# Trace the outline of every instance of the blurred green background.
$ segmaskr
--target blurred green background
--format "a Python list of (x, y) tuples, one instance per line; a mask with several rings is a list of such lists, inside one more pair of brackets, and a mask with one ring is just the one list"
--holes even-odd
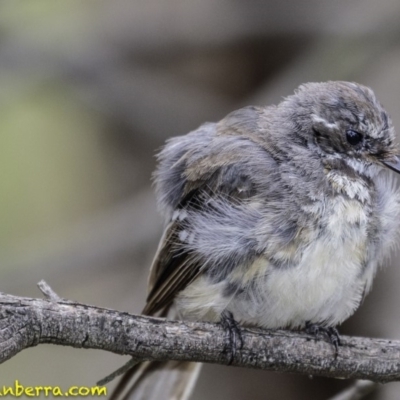
[[(186, 133), (206, 121), (215, 121), (234, 109), (251, 104), (260, 105), (278, 102), (303, 82), (341, 79), (352, 80), (371, 86), (390, 113), (396, 126), (400, 128), (400, 3), (396, 0), (302, 0), (224, 0), (68, 1), (28, 0), (0, 2), (0, 291), (18, 295), (39, 297), (36, 282), (44, 278), (60, 296), (91, 304), (138, 313), (144, 304), (147, 274), (162, 228), (150, 182), (155, 163), (154, 155), (168, 137)], [(24, 385), (90, 386), (124, 362), (124, 358), (98, 351), (86, 351), (48, 345), (26, 350), (0, 367), (0, 385), (10, 385), (17, 379)], [(213, 366), (206, 366), (192, 399), (328, 399), (350, 382)], [(340, 329), (343, 333), (367, 336), (400, 338), (399, 256), (394, 253), (384, 272), (379, 273), (374, 289), (358, 312)], [(391, 383), (365, 399), (400, 399), (400, 385)]]

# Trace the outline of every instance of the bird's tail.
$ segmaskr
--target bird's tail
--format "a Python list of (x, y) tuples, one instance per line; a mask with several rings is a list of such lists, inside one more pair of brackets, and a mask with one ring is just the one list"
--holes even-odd
[[(188, 400), (193, 390), (202, 366), (201, 363), (182, 361), (166, 361), (162, 362), (144, 362), (135, 365), (124, 374), (118, 383), (111, 395), (109, 400)], [(159, 316), (174, 319), (176, 316), (176, 311), (168, 307), (161, 312)]]
[(110, 400), (186, 400), (190, 397), (200, 371), (202, 364), (198, 363), (182, 361), (168, 361), (164, 362), (146, 362), (139, 364), (126, 372), (111, 395)]

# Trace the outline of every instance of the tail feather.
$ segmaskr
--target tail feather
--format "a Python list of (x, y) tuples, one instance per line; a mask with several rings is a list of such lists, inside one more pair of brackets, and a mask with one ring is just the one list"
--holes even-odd
[(110, 396), (110, 400), (116, 400), (121, 398), (121, 394), (123, 393), (129, 384), (129, 383), (132, 379), (132, 383), (134, 383), (132, 378), (136, 375), (138, 376), (141, 374), (140, 371), (143, 367), (143, 364), (137, 364), (127, 371), (122, 377), (114, 389)]
[[(110, 397), (111, 400), (188, 400), (192, 392), (200, 371), (202, 364), (198, 363), (177, 361), (168, 361), (164, 362), (146, 362), (134, 367), (125, 374)], [(129, 388), (126, 387), (131, 380)]]
[[(145, 362), (135, 365), (124, 374), (118, 383), (110, 397), (111, 400), (188, 400), (192, 392), (203, 364), (199, 363), (180, 361), (166, 361), (164, 362)], [(176, 316), (173, 309), (166, 308), (158, 315), (161, 317), (168, 317), (173, 319)]]

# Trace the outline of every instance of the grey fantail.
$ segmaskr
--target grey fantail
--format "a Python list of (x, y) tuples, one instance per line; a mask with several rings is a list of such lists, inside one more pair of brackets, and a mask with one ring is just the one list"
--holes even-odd
[[(155, 184), (159, 207), (165, 218), (166, 226), (150, 273), (148, 298), (143, 313), (149, 315), (167, 315), (168, 310), (174, 310), (176, 317), (193, 320), (230, 322), (237, 330), (241, 324), (273, 329), (278, 328), (324, 330), (336, 347), (340, 342), (335, 327), (353, 314), (370, 288), (377, 269), (396, 242), (400, 215), (400, 196), (389, 168), (400, 173), (399, 153), (391, 120), (370, 88), (354, 83), (344, 82), (306, 83), (276, 106), (243, 108), (233, 112), (217, 123), (207, 123), (186, 135), (170, 139), (158, 156), (159, 165), (155, 174)], [(199, 368), (191, 363), (165, 363), (156, 365), (149, 363), (131, 369), (114, 394), (118, 396), (132, 374), (136, 377), (126, 398), (183, 399), (188, 397)]]

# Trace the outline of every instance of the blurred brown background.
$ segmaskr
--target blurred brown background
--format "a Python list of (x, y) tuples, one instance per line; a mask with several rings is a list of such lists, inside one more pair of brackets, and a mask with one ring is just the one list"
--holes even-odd
[[(234, 109), (251, 104), (260, 105), (278, 102), (303, 82), (341, 79), (352, 80), (371, 86), (391, 114), (396, 126), (400, 129), (400, 2), (396, 0), (323, 1), (319, 0), (206, 0), (66, 1), (35, 0), (31, 1), (5, 1), (0, 4), (0, 291), (27, 296), (40, 296), (35, 284), (43, 278), (63, 297), (111, 308), (138, 313), (144, 304), (147, 272), (162, 229), (150, 183), (151, 173), (155, 166), (154, 154), (168, 137), (186, 133), (206, 121), (215, 121)], [(350, 382), (206, 365), (192, 399), (279, 399), (327, 399)], [(0, 367), (1, 385), (12, 384), (16, 378), (24, 385), (91, 385), (123, 363), (126, 359), (99, 351), (85, 351), (48, 345), (27, 350)], [(380, 272), (373, 290), (359, 311), (341, 329), (341, 333), (400, 339), (400, 273), (399, 258), (394, 254), (386, 270)], [(390, 384), (366, 399), (400, 399), (400, 384)]]

